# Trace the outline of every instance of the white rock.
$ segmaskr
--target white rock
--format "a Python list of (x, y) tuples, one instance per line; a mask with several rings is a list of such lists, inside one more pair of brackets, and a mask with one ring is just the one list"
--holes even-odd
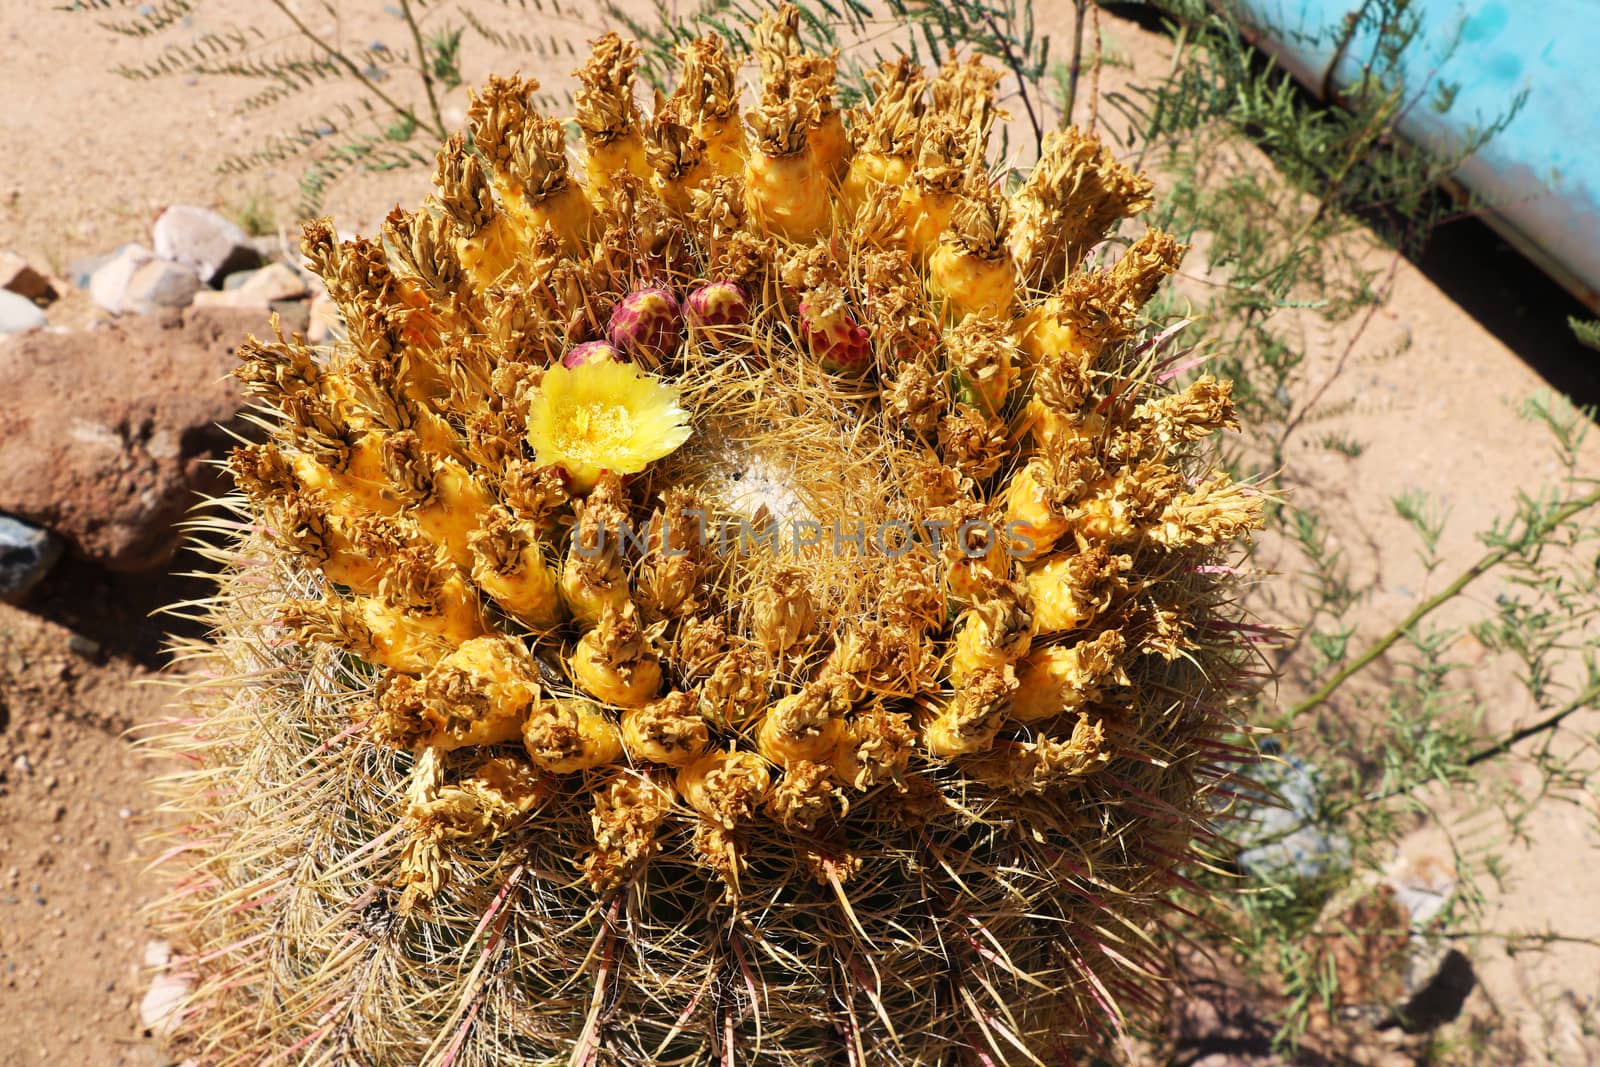
[(15, 333), (42, 328), (48, 323), (43, 311), (32, 301), (15, 293), (0, 288), (0, 335)]
[(108, 311), (119, 313), (124, 310), (124, 302), (130, 282), (139, 268), (155, 258), (148, 248), (137, 244), (131, 244), (122, 247), (107, 261), (96, 268), (89, 278), (89, 292), (95, 304)]
[(267, 301), (244, 292), (240, 289), (224, 290), (201, 289), (194, 294), (191, 302), (193, 307), (212, 307), (266, 310)]
[(1457, 871), (1453, 862), (1435, 854), (1425, 853), (1419, 855), (1398, 855), (1383, 880), (1393, 890), (1396, 900), (1407, 911), (1413, 930), (1424, 928), (1442, 910), (1454, 894), (1457, 882)]
[(144, 966), (152, 969), (165, 967), (171, 962), (172, 950), (169, 942), (162, 940), (150, 940), (145, 945), (143, 955)]
[(147, 313), (161, 307), (178, 308), (188, 306), (201, 286), (200, 280), (190, 267), (164, 259), (156, 259), (143, 264), (133, 273), (124, 296), (122, 310)]
[(45, 576), (61, 555), (62, 543), (50, 532), (0, 513), (0, 602), (17, 603)]
[(309, 308), (309, 319), (306, 338), (309, 343), (319, 345), (328, 344), (345, 336), (345, 329), (342, 317), (335, 303), (323, 292), (318, 292), (311, 297)]
[(296, 299), (307, 295), (308, 289), (301, 275), (287, 264), (275, 262), (259, 270), (252, 272), (246, 281), (234, 291), (258, 297), (264, 305), (272, 301)]
[(52, 302), (59, 295), (55, 285), (49, 277), (33, 267), (19, 255), (10, 251), (0, 252), (0, 290), (5, 290), (32, 301)]
[(165, 1038), (174, 1031), (182, 1016), (181, 1008), (192, 989), (192, 981), (183, 977), (164, 971), (154, 977), (139, 1007), (140, 1018), (146, 1030), (158, 1038)]
[(250, 239), (239, 226), (214, 211), (189, 205), (172, 205), (156, 219), (152, 233), (155, 251), (158, 256), (192, 267), (205, 284), (214, 284), (227, 274), (254, 266), (260, 262), (260, 256)]

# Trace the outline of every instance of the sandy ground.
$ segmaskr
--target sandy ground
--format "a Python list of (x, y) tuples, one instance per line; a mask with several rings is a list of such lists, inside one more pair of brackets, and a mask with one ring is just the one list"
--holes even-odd
[[(0, 606), (0, 996), (9, 1022), (0, 1031), (0, 1064), (147, 1065), (155, 1054), (138, 1030), (142, 928), (137, 912), (151, 890), (140, 877), (140, 835), (155, 819), (141, 785), (149, 774), (124, 731), (159, 714), (165, 694), (141, 683), (158, 677), (161, 623), (144, 621), (149, 609), (194, 591), (181, 580), (114, 579), (69, 563), (22, 610)], [(1572, 365), (1560, 297), (1527, 266), (1482, 237), (1465, 237), (1467, 253), (1431, 264), (1394, 263), (1392, 298), (1349, 363), (1339, 365), (1340, 336), (1315, 337), (1312, 382), (1338, 372), (1328, 400), (1351, 400), (1351, 409), (1321, 428), (1355, 437), (1366, 449), (1354, 460), (1308, 445), (1290, 456), (1297, 494), (1326, 496), (1356, 580), (1371, 591), (1363, 632), (1380, 632), (1431, 588), (1388, 501), (1404, 489), (1425, 488), (1453, 511), (1439, 575), (1452, 575), (1481, 551), (1470, 535), (1552, 471), (1540, 433), (1514, 415), (1520, 400), (1552, 381), (1567, 389), (1593, 389), (1595, 364)], [(149, 42), (106, 34), (85, 17), (14, 2), (0, 7), (0, 35), (9, 58), (0, 71), (0, 144), (7, 158), (0, 182), (0, 243), (59, 273), (75, 259), (148, 237), (149, 221), (169, 202), (208, 204), (236, 214), (252, 204), (284, 220), (297, 171), (292, 165), (242, 178), (218, 178), (215, 160), (257, 143), (260, 126), (231, 112), (240, 87), (225, 80), (128, 82), (108, 70), (152, 56)], [(1580, 1063), (1596, 1055), (1593, 992), (1600, 989), (1600, 949), (1564, 942), (1541, 954), (1511, 956), (1489, 938), (1470, 949), (1482, 982), (1468, 1009), (1516, 1034), (1527, 1062)], [(1508, 850), (1508, 879), (1491, 893), (1483, 927), (1503, 933), (1549, 929), (1574, 938), (1600, 938), (1600, 839), (1593, 806), (1548, 805), (1529, 825), (1526, 840)], [(393, 203), (418, 199), (427, 175), (414, 170), (347, 181), (327, 204), (344, 229), (371, 229)], [(1105, 18), (1106, 44), (1145, 71), (1164, 71), (1164, 43), (1133, 24)], [(1528, 710), (1511, 699), (1502, 664), (1481, 660), (1469, 675), (1498, 729), (1514, 723)], [(404, 46), (405, 26), (370, 3), (372, 14), (337, 28), (350, 39)], [(547, 73), (546, 65), (477, 48), (466, 53), (468, 84), (491, 69)], [(213, 25), (255, 16), (263, 26), (275, 25), (252, 0), (212, 0), (203, 16)], [(58, 323), (82, 323), (94, 314), (76, 294), (51, 312)], [(1435, 826), (1406, 846), (1421, 855), (1441, 847)], [(1400, 359), (1366, 359), (1400, 337), (1411, 343)], [(1495, 590), (1488, 584), (1469, 593), (1469, 603), (1488, 604)], [(1059, 4), (1038, 11), (1042, 29), (1058, 23)], [(1287, 679), (1282, 696), (1292, 700), (1299, 681)], [(1444, 825), (1471, 829), (1466, 813)], [(1587, 453), (1600, 470), (1600, 445)], [(445, 107), (459, 117), (459, 95)]]

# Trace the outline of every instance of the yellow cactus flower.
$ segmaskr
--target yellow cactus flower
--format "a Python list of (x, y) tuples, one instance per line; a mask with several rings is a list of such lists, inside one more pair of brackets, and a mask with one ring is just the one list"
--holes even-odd
[(572, 477), (575, 491), (585, 492), (594, 486), (602, 472), (635, 473), (680, 447), (692, 433), (676, 389), (627, 363), (596, 361), (569, 368), (558, 365), (548, 369), (529, 406), (527, 438), (540, 463), (558, 465)]

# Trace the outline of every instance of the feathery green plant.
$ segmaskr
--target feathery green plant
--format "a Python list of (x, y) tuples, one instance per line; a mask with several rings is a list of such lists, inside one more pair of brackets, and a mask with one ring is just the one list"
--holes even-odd
[[(1365, 885), (1392, 860), (1394, 843), (1433, 811), (1418, 798), (1422, 786), (1437, 785), (1434, 802), (1453, 809), (1479, 802), (1500, 814), (1506, 831), (1495, 844), (1516, 839), (1530, 810), (1593, 787), (1595, 767), (1561, 740), (1575, 713), (1600, 698), (1594, 557), (1600, 484), (1581, 470), (1577, 450), (1592, 417), (1556, 399), (1534, 399), (1525, 412), (1550, 430), (1561, 472), (1545, 490), (1519, 497), (1505, 518), (1480, 535), (1486, 553), (1378, 638), (1364, 638), (1359, 623), (1369, 607), (1328, 535), (1333, 520), (1320, 493), (1289, 494), (1269, 519), (1304, 568), (1280, 614), (1291, 635), (1273, 657), (1278, 671), (1309, 694), (1280, 708), (1264, 707), (1255, 721), (1280, 733), (1292, 750), (1328, 770), (1317, 809), (1274, 837), (1310, 829), (1349, 846), (1349, 859), (1332, 872), (1252, 874), (1220, 914), (1206, 909), (1254, 977), (1283, 994), (1278, 1041), (1292, 1046), (1320, 1012), (1341, 999), (1328, 907)], [(1150, 3), (1167, 15), (1176, 53), (1167, 79), (1103, 98), (1131, 128), (1130, 148), (1167, 177), (1162, 224), (1201, 243), (1210, 269), (1197, 303), (1215, 341), (1215, 360), (1235, 382), (1253, 433), (1234, 460), (1283, 489), (1299, 487), (1290, 445), (1350, 406), (1326, 399), (1353, 359), (1396, 358), (1403, 350), (1374, 351), (1366, 331), (1387, 298), (1402, 256), (1418, 252), (1438, 225), (1482, 206), (1446, 196), (1441, 183), (1513, 118), (1519, 102), (1448, 155), (1422, 156), (1405, 148), (1398, 127), (1411, 108), (1450, 106), (1439, 85), (1407, 85), (1397, 76), (1400, 54), (1414, 42), (1418, 22), (1409, 0), (1385, 0), (1362, 7), (1378, 32), (1367, 81), (1346, 91), (1340, 107), (1320, 106), (1249, 45), (1234, 22), (1197, 0)], [(1500, 737), (1485, 736), (1480, 707), (1454, 650), (1469, 632), (1499, 664), (1511, 663), (1527, 695), (1527, 724)], [(1447, 516), (1416, 493), (1394, 500), (1395, 513), (1416, 532), (1425, 574), (1443, 581), (1438, 548)], [(1472, 879), (1504, 869), (1497, 848), (1460, 848), (1453, 855), (1462, 883), (1453, 909), (1434, 926), (1460, 927), (1482, 899)], [(1504, 589), (1475, 623), (1436, 627), (1434, 617), (1481, 582)], [(1325, 378), (1308, 376), (1308, 324), (1344, 332), (1335, 367)], [(1514, 756), (1532, 759), (1541, 785), (1531, 796), (1508, 788), (1493, 766)], [(1273, 164), (1271, 171), (1235, 162), (1241, 142), (1259, 145)], [(1325, 431), (1316, 445), (1354, 458), (1363, 444)], [(1367, 267), (1370, 234), (1391, 250), (1387, 267)], [(1395, 930), (1345, 930), (1346, 943), (1395, 934)]]

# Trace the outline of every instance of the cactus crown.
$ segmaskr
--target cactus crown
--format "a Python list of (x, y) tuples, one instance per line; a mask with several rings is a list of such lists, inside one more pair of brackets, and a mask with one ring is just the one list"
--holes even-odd
[(1259, 519), (1259, 497), (1211, 468), (1196, 443), (1234, 422), (1227, 387), (1207, 377), (1172, 391), (1168, 335), (1140, 341), (1140, 308), (1183, 251), (1151, 230), (1108, 269), (1087, 259), (1109, 229), (1149, 204), (1149, 186), (1077, 131), (1058, 137), (1013, 199), (985, 167), (998, 76), (979, 61), (952, 62), (930, 79), (906, 60), (886, 65), (849, 131), (832, 103), (833, 57), (804, 54), (785, 10), (755, 33), (761, 90), (748, 137), (736, 120), (739, 58), (714, 38), (683, 48), (684, 82), (645, 119), (632, 96), (637, 49), (608, 34), (578, 76), (587, 166), (569, 167), (559, 124), (532, 109), (533, 82), (498, 78), (472, 100), (472, 148), (458, 136), (440, 153), (433, 201), (389, 218), (382, 239), (338, 242), (325, 221), (308, 226), (304, 249), (348, 322), (348, 337), (326, 354), (284, 337), (245, 345), (241, 375), (262, 404), (272, 437), (235, 453), (236, 505), (253, 523), (212, 606), (217, 639), (194, 654), (233, 684), (197, 686), (203, 726), (171, 737), (200, 767), (170, 784), (205, 839), (190, 846), (205, 874), (168, 906), (178, 937), (207, 962), (188, 1033), (212, 1061), (257, 1062), (263, 1047), (379, 1063), (685, 1063), (752, 1053), (776, 1063), (1046, 1061), (1122, 1027), (1159, 957), (1159, 902), (1205, 821), (1239, 656), (1220, 620), (1229, 595), (1218, 559)]

